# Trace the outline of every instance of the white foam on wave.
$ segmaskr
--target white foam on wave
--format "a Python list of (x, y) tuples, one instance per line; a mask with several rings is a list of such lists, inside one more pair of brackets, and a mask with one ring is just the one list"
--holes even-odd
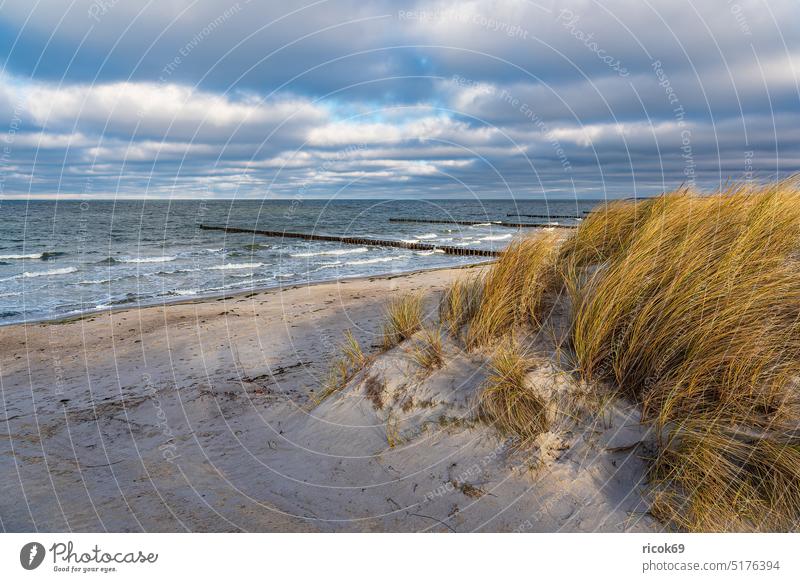
[(490, 222), (486, 222), (488, 223), (479, 223), (471, 225), (471, 227), (486, 227), (491, 226), (494, 224)]
[(419, 239), (401, 239), (402, 242), (408, 244), (414, 244), (419, 243)]
[(314, 271), (318, 271), (324, 269), (333, 268), (341, 266), (345, 264), (340, 261), (332, 261), (334, 262), (320, 264)]
[(513, 234), (505, 234), (503, 235), (492, 235), (484, 237), (479, 240), (483, 241), (497, 241), (504, 240), (512, 238)]
[(437, 234), (433, 233), (429, 233), (425, 234), (419, 235), (415, 238), (424, 240), (425, 239), (431, 239), (436, 238), (439, 236)]
[(345, 265), (350, 266), (355, 266), (362, 265), (379, 263), (388, 262), (396, 259), (400, 259), (402, 257), (382, 257), (378, 258), (359, 260), (346, 262)]
[(14, 260), (37, 259), (41, 259), (43, 255), (41, 252), (37, 254), (27, 254), (23, 255), (19, 254), (0, 255), (0, 260)]
[(220, 270), (243, 269), (255, 269), (263, 266), (263, 263), (257, 262), (259, 263), (232, 263), (220, 265), (209, 267), (210, 270)]
[(65, 268), (54, 269), (46, 271), (25, 272), (21, 274), (2, 279), (0, 281), (7, 281), (16, 280), (22, 278), (33, 278), (47, 276), (55, 276), (73, 273), (77, 271), (77, 267), (63, 267)]
[(315, 252), (308, 252), (291, 254), (290, 257), (295, 258), (304, 258), (318, 256), (335, 256), (368, 252), (370, 250), (366, 247), (359, 247), (355, 249), (340, 249)]
[(59, 269), (52, 269), (48, 271), (29, 271), (21, 274), (22, 277), (47, 277), (59, 275), (68, 275), (78, 270), (74, 267), (63, 267)]
[(157, 257), (143, 257), (115, 259), (119, 262), (124, 263), (155, 263), (170, 262), (176, 260), (178, 256), (161, 256)]
[(173, 294), (181, 296), (191, 296), (196, 295), (199, 291), (195, 289), (176, 289), (171, 291)]
[(13, 297), (22, 295), (21, 294), (21, 292), (9, 292), (5, 293), (0, 293), (0, 298), (9, 297)]

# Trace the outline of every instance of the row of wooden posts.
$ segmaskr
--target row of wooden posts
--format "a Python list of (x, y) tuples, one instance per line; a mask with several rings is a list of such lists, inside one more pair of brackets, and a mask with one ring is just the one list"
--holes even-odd
[[(376, 246), (400, 248), (419, 251), (431, 251), (460, 256), (475, 256), (492, 257), (499, 256), (500, 251), (472, 248), (465, 246), (438, 245), (433, 243), (411, 242), (350, 236), (339, 236), (308, 233), (263, 230), (224, 226), (200, 225), (200, 229), (220, 231), (231, 233), (242, 233), (279, 238), (289, 238), (316, 241), (336, 242), (346, 244), (365, 246)], [(465, 221), (443, 220), (432, 220), (401, 218), (390, 218), (390, 222), (445, 224), (464, 225), (471, 226), (484, 224), (493, 226), (519, 228), (550, 228), (554, 227), (569, 228), (574, 228), (576, 225), (555, 225), (547, 223), (537, 224), (525, 223)]]

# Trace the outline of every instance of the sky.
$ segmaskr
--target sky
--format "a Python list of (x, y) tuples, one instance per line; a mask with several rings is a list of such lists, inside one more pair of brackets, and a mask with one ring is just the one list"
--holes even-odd
[(503, 198), (602, 198), (646, 196), (687, 185), (710, 191), (733, 180), (768, 181), (800, 170), (800, 4), (795, 0), (616, 0), (563, 2), (515, 0), (443, 1), (271, 0), (152, 0), (0, 0), (0, 198)]

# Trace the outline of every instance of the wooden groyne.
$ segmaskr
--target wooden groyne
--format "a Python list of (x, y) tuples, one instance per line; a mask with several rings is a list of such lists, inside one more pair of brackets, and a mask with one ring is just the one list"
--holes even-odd
[(545, 223), (519, 223), (500, 221), (468, 221), (446, 220), (424, 219), (396, 218), (390, 218), (389, 222), (415, 223), (436, 224), (462, 225), (467, 226), (487, 225), (491, 226), (517, 228), (575, 228), (575, 225), (561, 225)]
[(507, 214), (508, 217), (515, 217), (538, 218), (545, 218), (552, 219), (550, 218), (571, 219), (577, 219), (581, 218), (580, 216), (570, 215), (563, 215), (549, 214), (551, 215), (543, 214)]
[(376, 246), (400, 248), (423, 251), (440, 251), (450, 255), (465, 256), (477, 256), (494, 257), (499, 256), (500, 252), (491, 250), (452, 246), (446, 246), (427, 243), (412, 243), (394, 240), (386, 240), (358, 237), (348, 237), (303, 233), (249, 229), (245, 228), (202, 225), (198, 227), (203, 230), (211, 230), (229, 233), (238, 233), (253, 234), (270, 237), (281, 238), (290, 238), (317, 241), (335, 242), (363, 246)]

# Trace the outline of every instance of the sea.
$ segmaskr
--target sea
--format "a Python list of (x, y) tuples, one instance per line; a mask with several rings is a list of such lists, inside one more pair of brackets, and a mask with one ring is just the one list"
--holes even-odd
[[(441, 252), (274, 237), (200, 229), (200, 225), (221, 226), (390, 240), (416, 241), (436, 245), (488, 249), (504, 249), (522, 230), (495, 224), (499, 221), (534, 223), (577, 224), (583, 215), (601, 202), (597, 200), (542, 201), (538, 200), (198, 200), (51, 201), (0, 200), (0, 325), (62, 318), (126, 306), (152, 305), (191, 298), (357, 277), (399, 273), (484, 262), (487, 257), (450, 255)], [(446, 224), (418, 222), (391, 222), (392, 218), (452, 221)], [(479, 222), (475, 225), (458, 225), (455, 221)]]

